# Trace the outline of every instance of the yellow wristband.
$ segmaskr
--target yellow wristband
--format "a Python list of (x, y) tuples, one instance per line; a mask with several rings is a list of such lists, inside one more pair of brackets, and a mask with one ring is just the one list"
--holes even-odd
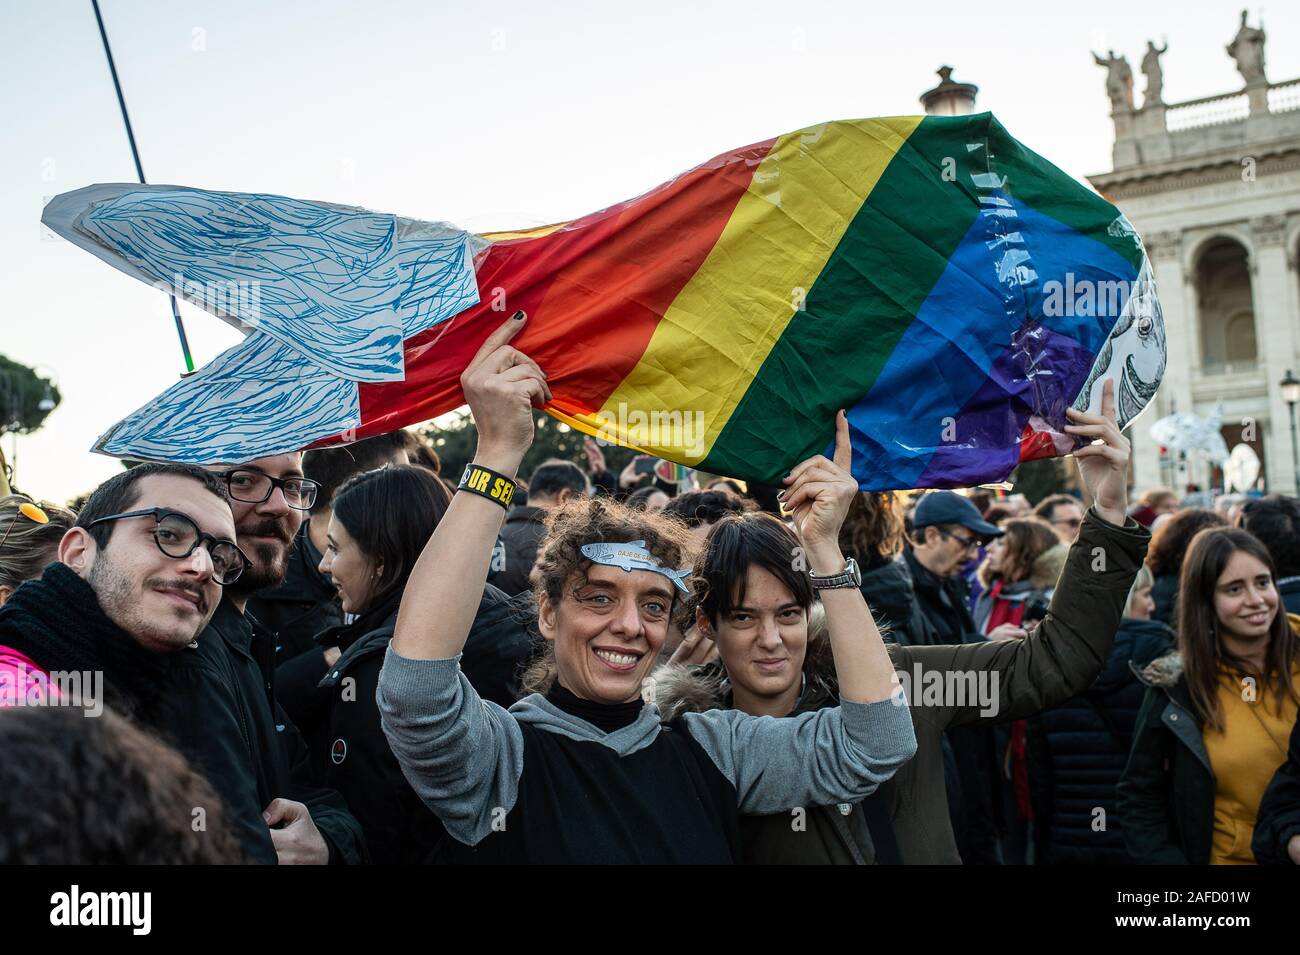
[(471, 463), (466, 466), (457, 490), (466, 491), (492, 500), (508, 511), (516, 489), (516, 482), (511, 478), (487, 468)]

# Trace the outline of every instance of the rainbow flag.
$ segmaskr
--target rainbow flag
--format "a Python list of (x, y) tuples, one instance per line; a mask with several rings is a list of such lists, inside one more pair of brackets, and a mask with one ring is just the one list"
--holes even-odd
[[(254, 330), (245, 344), (159, 398), (165, 416), (143, 409), (102, 437), (97, 449), (123, 456), (242, 459), (308, 444), (331, 445), (425, 421), (463, 405), (459, 376), (486, 336), (518, 308), (531, 317), (514, 344), (545, 368), (554, 397), (546, 411), (580, 430), (707, 472), (776, 484), (794, 463), (830, 447), (835, 409), (848, 408), (856, 475), (863, 490), (962, 486), (1003, 480), (1021, 460), (1070, 453), (1076, 442), (1062, 432), (1067, 407), (1097, 408), (1103, 379), (1115, 379), (1123, 425), (1148, 404), (1164, 372), (1164, 327), (1142, 241), (1116, 208), (1013, 139), (989, 113), (962, 117), (902, 117), (825, 123), (723, 154), (628, 202), (549, 227), (477, 236), (352, 209), (365, 222), (353, 235), (344, 208), (269, 197), (180, 190), (175, 196), (123, 192), (65, 202), (51, 226), (136, 277), (253, 274), (290, 286), (279, 312), (209, 309)], [(211, 427), (181, 429), (190, 408), (200, 407)], [(213, 243), (212, 235), (240, 225), (235, 243)], [(310, 250), (310, 270), (293, 266), (303, 246)], [(235, 420), (242, 429), (238, 443), (226, 439)], [(364, 259), (364, 284), (350, 279)]]
[(966, 486), (1004, 480), (1019, 461), (1067, 453), (1076, 443), (1062, 432), (1066, 407), (1097, 407), (1102, 377), (1116, 377), (1122, 421), (1127, 424), (1153, 396), (1166, 364), (1163, 322), (1142, 243), (1116, 208), (1010, 137), (990, 113), (963, 117), (906, 117), (825, 123), (724, 154), (627, 203), (541, 230), (497, 235), (476, 268), (481, 304), (407, 343), (405, 381), (361, 387), (362, 436), (435, 416), (461, 404), (457, 375), (499, 319), (522, 307), (531, 319), (515, 343), (545, 368), (555, 398), (546, 410), (577, 428), (712, 473), (776, 483), (792, 465), (831, 444), (835, 409), (848, 408), (854, 447), (854, 471), (864, 489)]

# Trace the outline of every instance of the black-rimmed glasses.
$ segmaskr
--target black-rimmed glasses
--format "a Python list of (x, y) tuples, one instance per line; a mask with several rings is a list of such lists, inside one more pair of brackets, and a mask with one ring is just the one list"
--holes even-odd
[(968, 537), (947, 531), (941, 528), (937, 528), (942, 536), (948, 539), (955, 540), (962, 544), (964, 549), (968, 551), (973, 548), (977, 548), (981, 543), (980, 539), (976, 537)]
[(164, 508), (153, 508), (106, 516), (95, 520), (87, 525), (88, 529), (100, 524), (129, 518), (151, 516), (157, 524), (152, 533), (159, 550), (167, 556), (177, 559), (188, 558), (199, 545), (206, 545), (213, 565), (213, 577), (223, 586), (235, 583), (250, 562), (234, 542), (202, 532), (195, 522), (184, 513)]
[(308, 510), (315, 502), (320, 485), (316, 482), (302, 477), (276, 478), (259, 471), (248, 469), (234, 469), (222, 475), (232, 499), (245, 503), (261, 503), (269, 499), (275, 488), (281, 488), (288, 506), (301, 510)]

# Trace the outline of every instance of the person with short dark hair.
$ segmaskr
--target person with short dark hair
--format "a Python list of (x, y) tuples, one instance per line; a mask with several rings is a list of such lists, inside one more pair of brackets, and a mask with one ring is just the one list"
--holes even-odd
[(651, 483), (636, 490), (627, 496), (625, 503), (629, 508), (653, 513), (664, 510), (671, 500), (670, 496), (655, 483)]
[(753, 501), (728, 491), (717, 489), (689, 491), (674, 497), (663, 509), (663, 513), (681, 520), (699, 539), (706, 537), (713, 525), (729, 514), (742, 514), (757, 510), (757, 506)]
[(748, 485), (735, 479), (726, 477), (715, 477), (708, 481), (703, 490), (721, 490), (741, 498), (748, 498)]
[(537, 467), (528, 479), (527, 504), (512, 507), (500, 532), (494, 555), (493, 569), (489, 582), (511, 596), (531, 590), (529, 578), (537, 558), (539, 543), (545, 534), (547, 515), (557, 507), (571, 500), (590, 495), (591, 485), (585, 473), (574, 463), (560, 459), (549, 459)]
[(1013, 518), (1014, 514), (1013, 510), (1000, 504), (993, 504), (983, 515), (985, 521), (995, 526), (1000, 528), (1004, 522)]
[(158, 738), (109, 709), (93, 719), (86, 718), (80, 706), (20, 706), (0, 713), (0, 865), (165, 865), (238, 864), (246, 861), (220, 799), (207, 781), (187, 764), (182, 756)]
[(314, 777), (304, 740), (275, 697), (275, 638), (246, 609), (250, 596), (283, 581), (303, 514), (313, 505), (318, 486), (302, 474), (302, 453), (292, 452), (210, 469), (210, 478), (224, 485), (230, 498), (237, 542), (249, 563), (234, 586), (227, 587), (202, 634), (174, 658), (163, 695), (165, 720), (179, 749), (223, 797), (249, 858), (267, 864), (315, 864), (362, 861), (365, 850), (360, 828), (338, 793), (322, 788)]
[(1280, 495), (1270, 495), (1265, 497), (1249, 499), (1242, 505), (1240, 526), (1262, 542), (1272, 557), (1278, 572), (1277, 587), (1287, 612), (1300, 614), (1300, 500)]
[[(405, 463), (407, 458), (405, 431), (399, 431), (332, 448), (309, 450), (303, 454), (303, 470), (317, 486), (315, 498), (295, 537), (283, 580), (280, 584), (249, 595), (247, 609), (273, 636), (276, 650), (275, 661), (279, 666), (311, 650), (320, 655), (321, 649), (312, 641), (316, 634), (344, 622), (333, 583), (318, 570), (325, 545), (325, 530), (329, 523), (333, 497), (337, 488), (354, 475), (390, 464)], [(325, 674), (324, 660), (319, 660), (319, 665), (309, 683), (313, 685)]]
[(1032, 511), (1033, 515), (1049, 523), (1062, 543), (1069, 544), (1074, 540), (1082, 523), (1084, 512), (1081, 502), (1070, 494), (1052, 494), (1041, 501)]
[(104, 702), (145, 723), (169, 729), (159, 697), (163, 681), (178, 655), (194, 642), (213, 615), (223, 592), (246, 570), (247, 559), (237, 546), (228, 494), (220, 481), (201, 469), (180, 464), (145, 464), (113, 476), (93, 492), (74, 524), (58, 542), (57, 561), (47, 566), (40, 578), (22, 583), (0, 610), (0, 701), (12, 703), (31, 695), (58, 695), (59, 674), (102, 673)]

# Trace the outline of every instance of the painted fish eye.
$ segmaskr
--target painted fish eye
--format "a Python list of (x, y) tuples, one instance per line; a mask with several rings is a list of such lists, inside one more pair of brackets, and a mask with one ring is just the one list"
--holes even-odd
[(1137, 323), (1137, 333), (1139, 337), (1144, 338), (1148, 337), (1151, 333), (1154, 324), (1151, 316), (1142, 316)]

